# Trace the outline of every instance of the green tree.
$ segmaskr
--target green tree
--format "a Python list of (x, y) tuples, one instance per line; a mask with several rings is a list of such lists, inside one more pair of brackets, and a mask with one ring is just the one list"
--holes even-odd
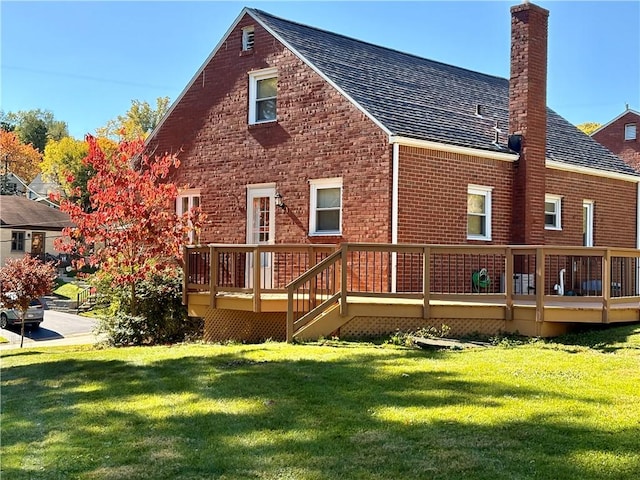
[(154, 109), (147, 101), (132, 100), (131, 108), (123, 115), (119, 116), (115, 119), (108, 122), (104, 127), (97, 129), (98, 136), (105, 137), (117, 140), (134, 140), (140, 138), (146, 138), (159, 123), (168, 110), (169, 106), (169, 97), (158, 97)]
[(602, 126), (600, 123), (590, 122), (587, 122), (577, 125), (577, 128), (583, 132), (588, 135), (590, 135), (596, 130)]
[(41, 153), (43, 153), (46, 145), (49, 140), (59, 140), (68, 135), (68, 130), (66, 122), (56, 120), (52, 112), (45, 110), (37, 109), (33, 110), (3, 113), (1, 121), (15, 127), (14, 131), (22, 143), (26, 144), (30, 144)]

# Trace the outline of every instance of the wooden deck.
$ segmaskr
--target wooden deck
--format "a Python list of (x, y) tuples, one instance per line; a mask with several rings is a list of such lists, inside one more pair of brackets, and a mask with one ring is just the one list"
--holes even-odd
[[(345, 244), (336, 250), (334, 246), (227, 246), (215, 245), (185, 249), (186, 279), (184, 300), (190, 315), (205, 318), (205, 324), (236, 340), (250, 340), (234, 328), (239, 324), (243, 332), (252, 331), (255, 338), (315, 338), (332, 334), (371, 335), (426, 326), (452, 325), (453, 333), (518, 333), (531, 336), (553, 336), (562, 334), (578, 324), (605, 324), (640, 321), (640, 299), (638, 282), (639, 250), (547, 247), (499, 247), (364, 245)], [(481, 288), (469, 281), (482, 265), (497, 281), (486, 281)], [(564, 289), (570, 295), (556, 295), (558, 285), (553, 283), (561, 269), (563, 277), (570, 268), (572, 274)], [(262, 271), (249, 271), (250, 257), (262, 259), (271, 269), (266, 279)], [(218, 340), (225, 339), (213, 331), (208, 337)], [(514, 282), (525, 277), (528, 283), (519, 286)], [(594, 286), (593, 290), (575, 288)], [(271, 255), (265, 262), (264, 253)]]

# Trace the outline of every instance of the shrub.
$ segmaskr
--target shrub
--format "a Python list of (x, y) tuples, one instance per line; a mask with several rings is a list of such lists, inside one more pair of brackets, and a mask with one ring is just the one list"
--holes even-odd
[(189, 340), (195, 340), (201, 336), (202, 328), (202, 321), (198, 319), (191, 319), (187, 317), (186, 307), (182, 305), (182, 285), (180, 276), (168, 276), (158, 275), (148, 280), (138, 283), (136, 289), (137, 315), (132, 315), (130, 292), (120, 288), (109, 288), (103, 283), (103, 292), (111, 297), (111, 308), (109, 314), (101, 318), (98, 332), (106, 334), (108, 344), (115, 346), (174, 343)]

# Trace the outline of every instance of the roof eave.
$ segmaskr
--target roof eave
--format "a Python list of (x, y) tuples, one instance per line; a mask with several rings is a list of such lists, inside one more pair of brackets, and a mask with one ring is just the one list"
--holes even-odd
[(515, 153), (493, 151), (455, 145), (419, 139), (398, 135), (389, 135), (389, 142), (392, 144), (397, 144), (416, 147), (461, 154), (496, 160), (512, 162), (519, 160), (519, 155)]
[(636, 183), (640, 183), (640, 175), (636, 176), (634, 175), (617, 172), (603, 170), (587, 167), (579, 166), (553, 160), (547, 159), (545, 164), (547, 168), (588, 175)]

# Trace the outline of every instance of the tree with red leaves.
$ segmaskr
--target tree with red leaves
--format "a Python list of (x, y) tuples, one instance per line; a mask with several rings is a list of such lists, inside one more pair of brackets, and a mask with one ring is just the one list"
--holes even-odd
[(20, 259), (9, 259), (4, 266), (0, 268), (0, 299), (4, 307), (17, 309), (20, 313), (21, 325), (21, 349), (23, 344), (25, 329), (25, 315), (30, 304), (33, 300), (48, 294), (53, 290), (53, 282), (56, 276), (56, 272), (52, 263), (44, 263), (36, 258), (26, 255)]
[(115, 152), (105, 153), (94, 137), (87, 135), (86, 140), (90, 150), (83, 162), (96, 172), (87, 184), (90, 200), (90, 211), (85, 211), (80, 204), (62, 200), (61, 209), (69, 214), (76, 227), (66, 228), (55, 246), (63, 251), (76, 253), (83, 258), (75, 265), (78, 269), (86, 262), (92, 266), (100, 268), (99, 273), (108, 276), (114, 286), (130, 290), (130, 310), (133, 315), (137, 314), (136, 285), (154, 275), (165, 274), (171, 275), (180, 261), (181, 247), (190, 229), (199, 230), (204, 217), (198, 208), (179, 216), (175, 212), (175, 202), (178, 192), (177, 187), (166, 179), (170, 169), (180, 166), (176, 155), (169, 155), (150, 157), (144, 151), (144, 144), (142, 140), (120, 142)]

